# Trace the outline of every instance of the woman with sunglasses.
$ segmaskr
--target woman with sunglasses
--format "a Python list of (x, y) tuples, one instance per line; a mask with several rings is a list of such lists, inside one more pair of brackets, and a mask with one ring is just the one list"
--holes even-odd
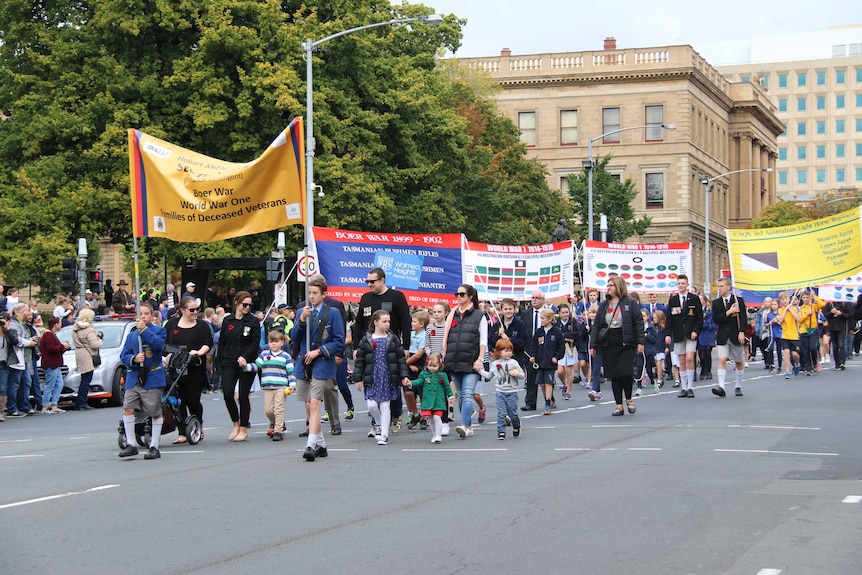
[(444, 358), (457, 392), (462, 425), (456, 426), (456, 431), (461, 439), (474, 435), (471, 423), (473, 408), (473, 394), (479, 377), (478, 373), (482, 370), (484, 357), (488, 342), (488, 326), (483, 313), (479, 307), (478, 295), (474, 287), (468, 284), (462, 284), (456, 291), (457, 304), (447, 317), (444, 344)]
[[(190, 358), (186, 373), (178, 382), (178, 388), (181, 401), (180, 411), (179, 436), (173, 443), (177, 444), (188, 443), (184, 423), (190, 411), (203, 425), (203, 408), (200, 400), (202, 391), (207, 386), (206, 357), (213, 344), (213, 334), (209, 324), (200, 317), (200, 305), (196, 298), (186, 296), (181, 299), (179, 307), (179, 315), (170, 319), (165, 326), (167, 332), (166, 344), (185, 346)], [(201, 440), (205, 436), (201, 431)]]
[[(254, 362), (259, 353), (260, 321), (251, 313), (252, 297), (248, 291), (239, 291), (233, 299), (233, 313), (224, 317), (221, 327), (217, 359), (222, 371), (222, 385), (225, 404), (233, 423), (233, 428), (229, 436), (230, 441), (241, 442), (246, 440), (250, 423), (250, 404), (249, 395), (255, 376), (255, 372), (245, 371), (246, 365)], [(234, 396), (239, 382), (239, 409)]]

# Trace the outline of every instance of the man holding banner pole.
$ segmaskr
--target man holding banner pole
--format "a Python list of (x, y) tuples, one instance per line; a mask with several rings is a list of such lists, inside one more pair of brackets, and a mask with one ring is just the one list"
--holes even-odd
[(735, 363), (735, 396), (743, 396), (741, 388), (745, 364), (746, 349), (745, 344), (745, 330), (748, 322), (745, 304), (742, 298), (731, 293), (731, 280), (724, 276), (717, 281), (719, 297), (712, 301), (712, 308), (713, 320), (717, 325), (716, 340), (719, 360), (717, 372), (718, 378), (718, 385), (712, 388), (712, 393), (719, 397), (725, 397), (726, 365), (729, 359)]
[(695, 355), (698, 335), (703, 325), (703, 312), (699, 296), (689, 292), (688, 278), (684, 273), (677, 276), (677, 284), (678, 292), (673, 293), (670, 297), (667, 305), (670, 316), (670, 324), (673, 334), (667, 338), (666, 343), (670, 344), (672, 339), (674, 351), (679, 358), (679, 365), (681, 388), (678, 398), (694, 398), (693, 386), (695, 369)]

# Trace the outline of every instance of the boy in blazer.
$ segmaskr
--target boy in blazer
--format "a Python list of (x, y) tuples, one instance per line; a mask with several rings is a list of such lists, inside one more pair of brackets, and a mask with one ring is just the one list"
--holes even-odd
[(687, 275), (681, 273), (677, 278), (677, 291), (670, 296), (667, 306), (671, 336), (668, 336), (666, 343), (673, 344), (673, 350), (679, 358), (681, 390), (678, 398), (694, 398), (693, 386), (695, 369), (695, 357), (698, 335), (702, 329), (703, 321), (703, 311), (700, 299), (697, 295), (689, 292), (689, 284)]
[(712, 301), (713, 322), (717, 325), (716, 340), (719, 358), (718, 369), (718, 385), (712, 388), (712, 393), (719, 397), (725, 397), (726, 367), (728, 359), (732, 360), (735, 364), (735, 373), (736, 377), (735, 396), (743, 396), (741, 387), (745, 363), (745, 330), (748, 323), (746, 307), (742, 298), (733, 294), (731, 290), (731, 282), (729, 278), (723, 277), (717, 281), (719, 297)]

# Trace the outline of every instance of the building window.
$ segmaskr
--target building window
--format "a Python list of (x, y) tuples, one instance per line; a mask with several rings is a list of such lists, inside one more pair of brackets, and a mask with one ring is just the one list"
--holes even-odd
[(856, 168), (855, 171), (855, 180), (858, 182), (862, 182), (862, 168)]
[(787, 159), (787, 148), (785, 147), (779, 147), (778, 152), (778, 160), (781, 161), (786, 161)]
[(837, 134), (841, 134), (845, 133), (845, 120), (841, 119), (842, 120), (836, 120), (836, 126), (835, 130)]
[(836, 84), (845, 84), (845, 70), (836, 70)]
[(645, 124), (652, 127), (646, 128), (646, 141), (663, 141), (663, 130), (660, 126), (663, 122), (663, 106), (660, 105), (645, 106)]
[(778, 176), (778, 184), (781, 185), (787, 185), (788, 181), (788, 172), (786, 171), (779, 171)]
[(805, 170), (798, 170), (797, 173), (797, 183), (800, 184), (806, 184), (807, 182), (807, 171)]
[(838, 158), (844, 158), (845, 156), (845, 144), (836, 144), (835, 153), (835, 157)]
[(778, 111), (781, 112), (786, 112), (787, 110), (787, 99), (783, 98), (782, 98), (778, 100)]
[(807, 73), (803, 72), (798, 72), (797, 75), (797, 86), (800, 87), (806, 87), (807, 85)]
[(862, 157), (862, 143), (856, 143), (855, 146), (855, 153), (856, 157)]
[(856, 94), (855, 97), (855, 103), (856, 107), (862, 107), (862, 94)]
[(862, 118), (858, 118), (856, 119), (855, 120), (855, 130), (858, 134), (858, 132), (862, 132)]
[(518, 112), (518, 125), (521, 133), (520, 140), (528, 146), (532, 147), (536, 146), (537, 142), (536, 116), (536, 112)]
[(797, 110), (800, 111), (806, 111), (807, 105), (807, 98), (805, 97), (801, 97), (797, 98)]
[(806, 146), (802, 145), (797, 147), (797, 159), (800, 160), (806, 160), (807, 158), (807, 150)]
[(862, 83), (862, 68), (859, 68), (855, 69), (855, 81), (858, 83)]
[(750, 83), (750, 77), (748, 76), (741, 76), (740, 81), (743, 83)]
[(818, 86), (822, 86), (826, 84), (826, 72), (824, 71), (820, 71), (816, 72), (816, 83)]
[(568, 197), (569, 193), (569, 184), (568, 175), (560, 176), (560, 189), (561, 193), (564, 197)]
[[(779, 88), (787, 88), (787, 74), (778, 74), (778, 80)], [(862, 72), (862, 70), (857, 70), (857, 77), (857, 81), (862, 81), (858, 79), (860, 76), (860, 72)]]
[(816, 148), (816, 158), (819, 159), (825, 159), (826, 155), (826, 146), (824, 145), (817, 145)]
[(646, 191), (646, 208), (650, 209), (655, 208), (663, 208), (664, 204), (664, 173), (645, 173)]
[(602, 134), (607, 134), (610, 132), (616, 132), (603, 138), (603, 143), (620, 143), (620, 137), (619, 133), (620, 127), (620, 108), (605, 108), (602, 110), (603, 120)]
[(826, 108), (826, 97), (824, 96), (817, 96), (816, 99), (816, 109), (819, 110), (825, 110)]
[(561, 145), (576, 145), (578, 142), (578, 110), (562, 110), (560, 113), (560, 141)]
[(841, 183), (845, 182), (846, 176), (846, 174), (845, 169), (841, 168), (837, 168), (839, 169), (836, 169), (836, 173), (835, 180), (836, 178), (836, 183)]
[(845, 95), (836, 95), (836, 109), (844, 109), (845, 107)]
[(816, 171), (816, 182), (821, 184), (826, 182), (826, 171), (823, 169), (819, 169), (817, 170)]
[(807, 135), (807, 127), (806, 122), (802, 121), (798, 122), (797, 123), (797, 135), (803, 136), (802, 135)]
[(820, 135), (825, 134), (826, 130), (826, 122), (824, 121), (817, 121), (816, 124), (816, 134)]

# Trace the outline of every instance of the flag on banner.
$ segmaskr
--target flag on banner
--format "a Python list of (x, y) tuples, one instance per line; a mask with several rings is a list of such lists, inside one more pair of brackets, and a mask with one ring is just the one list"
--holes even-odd
[(236, 163), (219, 160), (188, 150), (133, 129), (128, 131), (132, 205), (133, 235), (137, 237), (161, 237), (182, 242), (208, 242), (268, 231), (294, 224), (304, 225), (306, 219), (302, 120), (296, 117), (259, 158), (247, 163)]
[(862, 268), (862, 208), (856, 208), (826, 218), (794, 225), (772, 228), (727, 230), (727, 241), (734, 283), (737, 288), (758, 291), (774, 291), (826, 284), (850, 277)]
[(637, 292), (656, 293), (669, 293), (677, 290), (677, 277), (681, 274), (691, 275), (691, 247), (690, 243), (637, 244), (605, 243), (586, 239), (584, 247), (584, 261), (583, 282), (584, 288), (606, 290), (609, 278), (614, 275), (618, 275), (624, 279), (629, 290)]
[(574, 274), (572, 240), (561, 242), (529, 246), (494, 245), (467, 241), (463, 256), (463, 282), (473, 285), (479, 293), (480, 299), (499, 300), (503, 298), (511, 298), (517, 300), (529, 300), (533, 291), (540, 290), (549, 298), (569, 297), (573, 294)]

